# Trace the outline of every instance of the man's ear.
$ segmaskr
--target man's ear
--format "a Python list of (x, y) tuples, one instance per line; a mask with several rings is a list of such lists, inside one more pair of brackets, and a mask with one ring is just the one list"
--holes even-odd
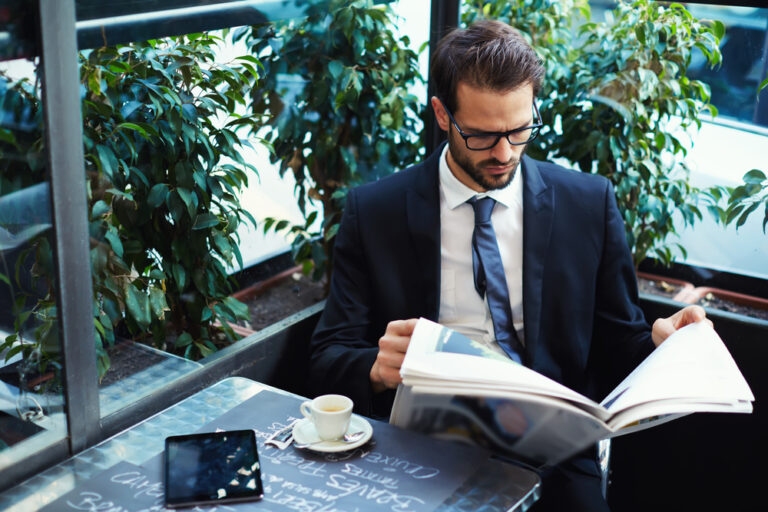
[(450, 120), (441, 102), (436, 96), (432, 96), (430, 101), (435, 115), (436, 120), (441, 130), (447, 132), (449, 128)]

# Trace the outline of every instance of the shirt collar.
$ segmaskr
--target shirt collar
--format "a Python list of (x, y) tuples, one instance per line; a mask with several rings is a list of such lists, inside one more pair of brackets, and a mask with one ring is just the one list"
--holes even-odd
[(507, 207), (512, 207), (515, 202), (522, 207), (522, 184), (521, 171), (522, 165), (519, 164), (511, 182), (508, 186), (501, 189), (492, 190), (484, 193), (479, 193), (466, 186), (457, 179), (450, 169), (447, 162), (448, 144), (445, 144), (439, 162), (439, 175), (440, 185), (446, 200), (446, 204), (449, 209), (454, 209), (468, 200), (475, 196), (483, 197), (488, 196)]

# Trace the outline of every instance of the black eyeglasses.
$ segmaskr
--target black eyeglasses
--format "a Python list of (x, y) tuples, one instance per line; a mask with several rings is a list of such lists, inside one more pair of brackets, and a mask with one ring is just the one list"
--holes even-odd
[(467, 148), (475, 151), (486, 150), (495, 147), (503, 136), (511, 145), (522, 145), (531, 141), (537, 137), (540, 129), (543, 125), (539, 111), (535, 102), (533, 102), (533, 109), (535, 116), (535, 120), (534, 124), (504, 132), (483, 132), (476, 134), (465, 134), (459, 126), (451, 113), (447, 108), (442, 100), (439, 100), (459, 134), (464, 140)]

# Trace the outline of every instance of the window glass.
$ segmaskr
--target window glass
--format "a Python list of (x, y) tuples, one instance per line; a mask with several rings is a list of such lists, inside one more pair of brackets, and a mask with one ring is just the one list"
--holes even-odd
[[(724, 23), (726, 30), (720, 46), (723, 59), (721, 66), (713, 70), (704, 65), (703, 55), (693, 64), (689, 72), (691, 77), (702, 80), (710, 85), (712, 94), (712, 103), (719, 109), (719, 115), (740, 121), (768, 127), (768, 109), (761, 107), (757, 97), (757, 89), (768, 73), (768, 8), (723, 6), (717, 5), (687, 4), (692, 15), (700, 19), (716, 19)], [(768, 95), (762, 94), (763, 101), (768, 100)]]
[(66, 423), (63, 410), (62, 378), (63, 362), (58, 335), (58, 323), (54, 277), (49, 182), (44, 151), (43, 118), (39, 81), (34, 63), (26, 60), (0, 61), (0, 471), (10, 466), (66, 436)]
[(89, 215), (101, 413), (108, 415), (201, 366), (198, 362), (241, 337), (230, 327), (245, 317), (244, 307), (229, 296), (232, 290), (226, 267), (241, 259), (237, 245), (237, 229), (251, 217), (237, 196), (249, 179), (256, 179), (255, 166), (241, 155), (255, 121), (244, 111), (245, 91), (255, 79), (246, 69), (234, 69), (245, 60), (221, 53), (229, 34), (222, 30), (107, 46), (79, 52)]
[[(712, 101), (719, 111), (719, 118), (768, 127), (768, 89), (761, 94), (762, 104), (758, 99), (757, 92), (759, 84), (768, 76), (768, 7), (746, 7), (688, 2), (683, 4), (695, 18), (703, 20), (720, 20), (725, 26), (725, 34), (720, 44), (723, 59), (722, 65), (714, 69), (709, 68), (702, 53), (696, 53), (687, 74), (692, 78), (702, 80), (711, 87)], [(606, 12), (615, 6), (615, 0), (591, 0), (592, 16), (594, 20), (603, 20)]]
[[(222, 9), (217, 22), (198, 9), (218, 8), (227, 2), (175, 2), (167, 11), (116, 3), (78, 2), (78, 40), (88, 198), (101, 413), (105, 417), (152, 393), (216, 357), (217, 352), (254, 331), (246, 306), (230, 297), (236, 286), (228, 276), (289, 248), (296, 231), (265, 229), (285, 223), (316, 234), (323, 228), (322, 200), (310, 177), (298, 187), (290, 167), (273, 158), (265, 141), (275, 127), (266, 125), (283, 110), (294, 116), (278, 129), (289, 133), (305, 114), (310, 123), (318, 119), (313, 100), (294, 98), (310, 81), (303, 69), (286, 69), (287, 64), (257, 62), (286, 45), (304, 53), (317, 51), (315, 47), (300, 49), (302, 38), (274, 37), (278, 26), (300, 26), (305, 11), (320, 21), (310, 29), (319, 34), (328, 14), (327, 0), (254, 3), (264, 25), (233, 26), (245, 19)], [(350, 148), (359, 155), (375, 151), (383, 156), (369, 168), (357, 167), (362, 180), (395, 170), (399, 153), (407, 153), (419, 134), (413, 128), (421, 123), (414, 107), (397, 114), (395, 108), (387, 123), (404, 126), (395, 136), (392, 128), (373, 125), (367, 143)], [(338, 94), (358, 94), (358, 107), (368, 113), (376, 97), (359, 84), (348, 48), (337, 45), (339, 82), (348, 84)], [(411, 2), (405, 13), (418, 13), (418, 37), (402, 43), (410, 53), (402, 53), (404, 77), (416, 73), (420, 64), (415, 52), (427, 36), (429, 1)], [(345, 44), (362, 48), (374, 35), (381, 7), (373, 7), (374, 14), (356, 14), (368, 39), (357, 36)], [(252, 104), (259, 87), (273, 88), (268, 116)], [(367, 51), (372, 66), (377, 64), (384, 47)], [(386, 108), (401, 101), (391, 93)], [(344, 100), (334, 93), (324, 103)], [(406, 35), (393, 26), (394, 39)], [(322, 300), (322, 284), (312, 290)], [(95, 45), (88, 32), (100, 34)], [(306, 136), (321, 137), (322, 128)], [(337, 29), (335, 37), (344, 39), (343, 31)], [(349, 130), (360, 130), (353, 119)], [(396, 115), (406, 115), (406, 121), (398, 122)], [(381, 72), (375, 78), (389, 83)], [(416, 103), (415, 95), (402, 101)], [(155, 33), (156, 39), (141, 39)]]
[[(303, 223), (294, 193), (295, 182), (270, 161), (270, 150), (262, 142), (264, 117), (248, 112), (249, 94), (257, 83), (256, 76), (264, 73), (243, 36), (252, 24), (301, 15), (309, 2), (253, 2), (244, 8), (241, 2), (77, 2), (85, 164), (87, 180), (101, 415), (105, 417), (151, 394), (201, 366), (216, 353), (249, 333), (246, 307), (230, 297), (237, 287), (229, 275), (290, 247), (283, 233), (263, 233), (263, 219), (270, 216)], [(231, 26), (246, 21), (249, 26)]]

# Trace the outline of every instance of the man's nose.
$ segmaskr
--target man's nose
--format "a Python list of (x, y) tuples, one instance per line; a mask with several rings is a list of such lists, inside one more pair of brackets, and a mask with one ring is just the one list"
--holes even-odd
[(513, 159), (518, 159), (523, 146), (518, 146), (510, 144), (508, 140), (504, 137), (501, 137), (497, 144), (491, 148), (491, 155), (500, 162), (505, 163)]

